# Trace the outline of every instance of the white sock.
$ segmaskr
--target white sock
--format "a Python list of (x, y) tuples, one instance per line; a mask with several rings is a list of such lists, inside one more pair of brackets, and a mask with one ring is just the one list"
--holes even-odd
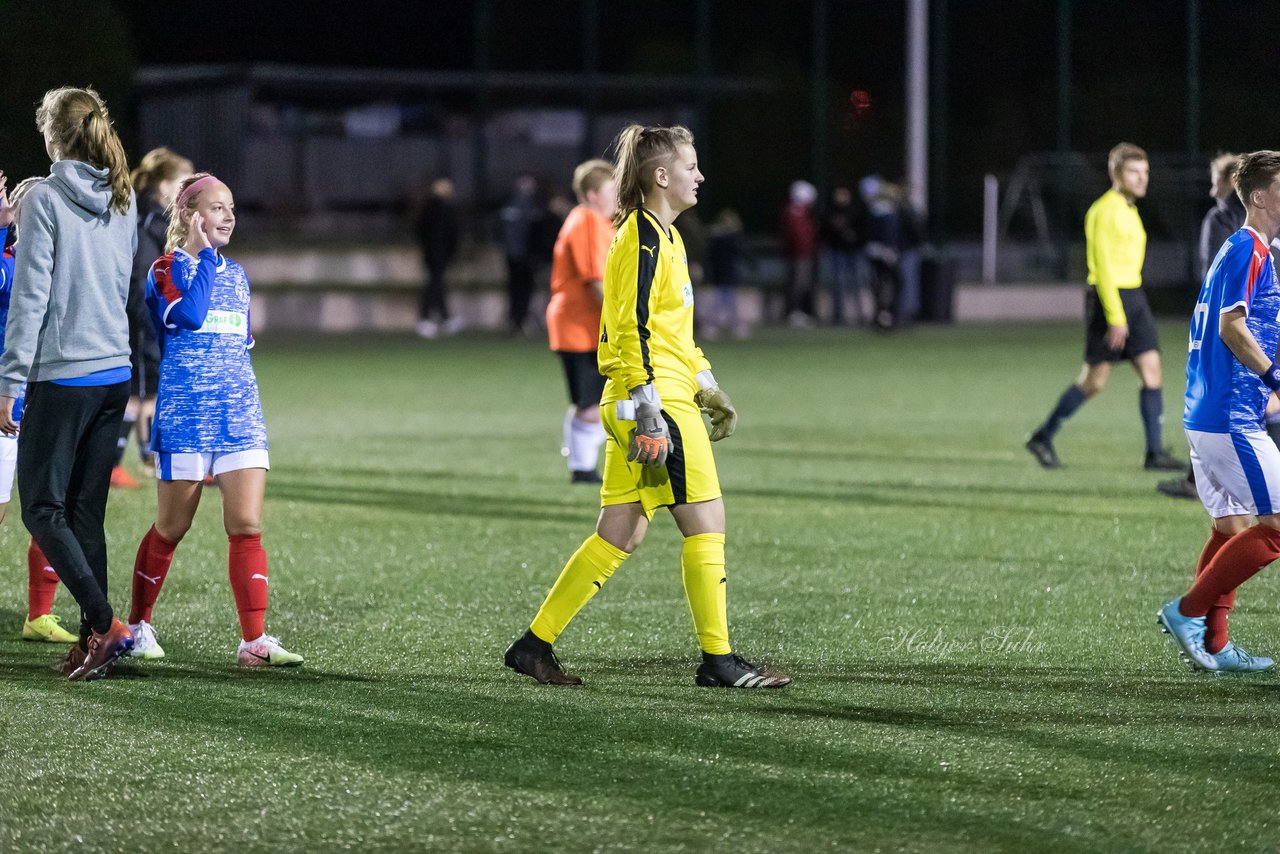
[(596, 471), (600, 449), (606, 438), (605, 431), (601, 423), (584, 421), (574, 417), (571, 422), (571, 438), (568, 462), (570, 471)]
[(571, 457), (571, 450), (573, 446), (573, 426), (576, 420), (575, 414), (576, 410), (571, 406), (567, 412), (563, 423), (562, 434), (561, 455), (567, 458)]

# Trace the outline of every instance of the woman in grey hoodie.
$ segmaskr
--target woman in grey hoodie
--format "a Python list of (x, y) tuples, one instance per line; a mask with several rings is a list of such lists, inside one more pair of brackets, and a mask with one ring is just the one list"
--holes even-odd
[(61, 669), (74, 681), (101, 676), (114, 659), (131, 648), (134, 639), (109, 606), (104, 516), (116, 443), (129, 392), (130, 356), (126, 303), (136, 238), (136, 208), (124, 152), (99, 95), (91, 89), (60, 88), (46, 92), (35, 118), (53, 162), (50, 175), (29, 191), (18, 216), (20, 232), (3, 356), (0, 360), (0, 433), (16, 434), (11, 407), (27, 384), (17, 465), (23, 521), (82, 610), (80, 641), (69, 651)]

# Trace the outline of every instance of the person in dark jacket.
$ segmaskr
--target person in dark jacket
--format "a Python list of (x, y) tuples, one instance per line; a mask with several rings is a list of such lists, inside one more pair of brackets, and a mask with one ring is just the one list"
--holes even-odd
[[(1226, 153), (1217, 156), (1210, 164), (1210, 194), (1215, 203), (1202, 218), (1198, 250), (1200, 280), (1204, 278), (1223, 243), (1243, 225), (1246, 212), (1235, 191), (1235, 174), (1239, 166), (1240, 157), (1236, 154)], [(1189, 464), (1185, 477), (1166, 480), (1157, 484), (1157, 491), (1170, 497), (1194, 499), (1198, 498), (1193, 469)], [(1269, 433), (1276, 429), (1275, 425), (1268, 424)]]
[(137, 245), (132, 268), (127, 305), (131, 354), (131, 395), (121, 427), (111, 485), (117, 488), (137, 488), (138, 484), (122, 464), (130, 433), (135, 433), (143, 468), (154, 470), (154, 456), (150, 449), (150, 435), (158, 382), (160, 353), (156, 335), (145, 302), (147, 279), (152, 264), (165, 253), (165, 235), (168, 224), (167, 210), (173, 203), (179, 184), (193, 172), (193, 162), (161, 146), (148, 152), (131, 175), (138, 203)]
[(867, 209), (867, 220), (865, 253), (870, 262), (872, 291), (875, 304), (873, 323), (875, 330), (886, 331), (892, 329), (897, 323), (896, 309), (901, 282), (901, 253), (904, 242), (904, 224), (901, 204), (902, 194), (900, 188), (882, 180), (877, 176), (867, 176), (859, 183)]
[(426, 270), (426, 276), (420, 296), (416, 331), (421, 337), (434, 338), (443, 330), (447, 334), (452, 334), (463, 328), (460, 320), (450, 315), (445, 277), (448, 266), (456, 254), (460, 240), (460, 230), (454, 198), (455, 190), (453, 182), (445, 177), (431, 183), (430, 193), (416, 220), (415, 229)]
[(1201, 279), (1206, 275), (1212, 262), (1223, 243), (1243, 225), (1246, 212), (1235, 191), (1235, 174), (1239, 166), (1239, 154), (1221, 154), (1212, 161), (1210, 168), (1211, 194), (1216, 204), (1205, 214), (1201, 224), (1199, 248), (1199, 271)]
[(750, 324), (740, 313), (738, 303), (738, 289), (741, 282), (742, 267), (747, 255), (743, 222), (735, 210), (727, 208), (720, 211), (710, 229), (707, 244), (707, 283), (714, 290), (714, 298), (706, 304), (702, 327), (704, 336), (711, 340), (718, 338), (722, 330), (728, 330), (738, 339), (747, 339), (751, 332)]
[(855, 323), (860, 326), (865, 325), (865, 321), (860, 292), (863, 280), (861, 252), (865, 242), (865, 209), (858, 203), (848, 187), (841, 186), (834, 189), (823, 216), (819, 233), (827, 279), (831, 292), (832, 324), (838, 326), (845, 324), (845, 301), (850, 303)]
[(507, 265), (508, 321), (511, 333), (525, 334), (529, 318), (530, 306), (536, 285), (536, 277), (538, 261), (536, 239), (539, 222), (546, 213), (538, 200), (538, 182), (532, 175), (521, 175), (516, 180), (512, 194), (499, 213), (500, 237)]

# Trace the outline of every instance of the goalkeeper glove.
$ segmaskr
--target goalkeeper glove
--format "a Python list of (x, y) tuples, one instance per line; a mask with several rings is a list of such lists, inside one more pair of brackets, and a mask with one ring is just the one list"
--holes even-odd
[(636, 426), (630, 433), (628, 460), (650, 467), (660, 467), (664, 465), (672, 446), (668, 427), (661, 410), (662, 402), (653, 384), (646, 384), (631, 391), (630, 395), (635, 406), (635, 418)]
[(710, 370), (697, 373), (698, 388), (694, 400), (701, 410), (709, 416), (712, 426), (709, 436), (711, 442), (715, 442), (732, 435), (736, 427), (737, 413), (728, 395), (718, 386)]

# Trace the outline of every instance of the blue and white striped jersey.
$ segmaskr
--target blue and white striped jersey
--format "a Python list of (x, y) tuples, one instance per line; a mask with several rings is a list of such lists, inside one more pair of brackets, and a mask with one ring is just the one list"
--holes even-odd
[(161, 347), (160, 376), (152, 436), (152, 449), (168, 453), (222, 453), (267, 448), (267, 436), (256, 378), (248, 351), (253, 345), (249, 312), (249, 283), (243, 267), (207, 248), (196, 259), (180, 249), (155, 261), (148, 276), (147, 301)]

